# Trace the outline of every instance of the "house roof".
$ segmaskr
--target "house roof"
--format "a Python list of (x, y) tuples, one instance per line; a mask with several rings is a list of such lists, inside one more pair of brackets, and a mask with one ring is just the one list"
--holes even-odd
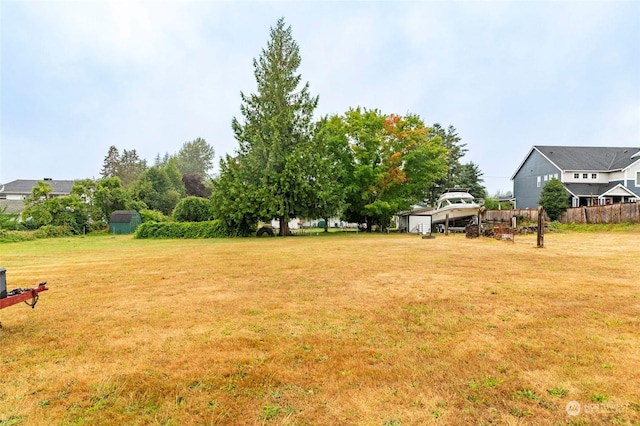
[(610, 171), (621, 170), (627, 167), (636, 161), (632, 158), (640, 152), (640, 148), (624, 147), (583, 147), (561, 146), (533, 146), (537, 150), (556, 165), (563, 171), (569, 171), (573, 170), (582, 171)]
[(583, 197), (613, 196), (634, 196), (634, 193), (618, 183), (609, 182), (611, 183), (592, 184), (594, 183), (563, 183), (566, 189), (574, 196)]
[(565, 188), (574, 196), (579, 197), (591, 197), (589, 196), (597, 197), (615, 186), (615, 184), (607, 183), (598, 184), (596, 183), (564, 183)]
[(138, 212), (134, 210), (115, 210), (110, 216), (110, 223), (127, 223), (131, 222), (132, 217), (136, 214), (138, 214)]
[(74, 182), (73, 180), (58, 180), (42, 179), (40, 180), (15, 180), (0, 186), (0, 192), (7, 194), (23, 194), (27, 195), (31, 194), (32, 188), (37, 187), (38, 186), (38, 182), (43, 181), (49, 184), (53, 189), (53, 194), (58, 195), (70, 195)]
[(632, 197), (636, 198), (638, 194), (636, 194), (621, 184), (617, 184), (612, 188), (601, 195), (604, 196), (615, 196)]
[(562, 171), (611, 171), (622, 170), (626, 168), (640, 160), (640, 148), (636, 147), (592, 147), (570, 146), (550, 146), (534, 145), (527, 154), (516, 170), (512, 177), (513, 180), (533, 151), (536, 150), (559, 169)]

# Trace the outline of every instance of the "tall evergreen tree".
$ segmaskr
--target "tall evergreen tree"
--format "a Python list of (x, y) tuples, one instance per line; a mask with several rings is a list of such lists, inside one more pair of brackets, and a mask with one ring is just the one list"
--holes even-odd
[(117, 176), (121, 179), (123, 185), (127, 187), (138, 179), (147, 168), (146, 160), (141, 159), (135, 149), (131, 150), (127, 150), (125, 149), (122, 154)]
[(481, 178), (483, 174), (478, 165), (472, 162), (468, 162), (460, 166), (457, 179), (457, 186), (468, 189), (470, 194), (479, 199), (483, 199), (487, 197), (487, 193), (486, 189), (481, 183), (485, 181)]
[[(235, 211), (264, 220), (278, 217), (281, 235), (288, 235), (288, 220), (297, 217), (303, 217), (310, 212), (315, 194), (314, 187), (324, 175), (317, 175), (307, 160), (315, 149), (313, 114), (319, 98), (310, 95), (308, 82), (301, 86), (301, 75), (297, 73), (301, 60), (298, 46), (292, 36), (291, 28), (280, 18), (270, 32), (270, 40), (258, 59), (253, 59), (254, 73), (257, 84), (257, 93), (248, 95), (241, 93), (241, 106), (242, 122), (234, 117), (231, 125), (239, 144), (237, 155), (221, 161), (221, 173), (233, 171), (233, 177), (245, 180), (240, 184), (249, 192), (248, 197), (255, 205), (244, 205), (245, 197), (234, 199), (224, 192), (224, 185), (236, 186), (237, 182), (232, 184), (229, 176), (221, 177), (214, 189), (214, 204), (228, 211)], [(240, 222), (244, 227), (249, 223), (244, 217)]]
[(120, 156), (119, 151), (116, 146), (112, 145), (109, 149), (108, 153), (104, 160), (102, 168), (100, 174), (103, 178), (109, 178), (118, 176), (120, 165)]
[(452, 188), (460, 186), (460, 174), (463, 166), (460, 161), (468, 150), (465, 143), (462, 143), (455, 127), (451, 125), (446, 129), (439, 124), (435, 123), (429, 135), (431, 137), (440, 137), (442, 144), (448, 151), (447, 157), (448, 169), (446, 175), (437, 181), (430, 187), (428, 196), (427, 198), (429, 202), (433, 202), (448, 188)]

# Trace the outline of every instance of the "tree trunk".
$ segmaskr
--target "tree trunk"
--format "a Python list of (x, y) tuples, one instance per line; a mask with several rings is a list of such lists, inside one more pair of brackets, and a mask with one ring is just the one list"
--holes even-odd
[(367, 227), (366, 232), (372, 232), (373, 222), (372, 218), (369, 216), (367, 216), (366, 219), (366, 223)]
[(289, 236), (290, 231), (289, 230), (288, 220), (286, 220), (286, 218), (281, 216), (280, 218), (279, 216), (280, 232), (279, 236)]
[(329, 222), (329, 218), (325, 218), (325, 222), (324, 231), (325, 233), (328, 232)]

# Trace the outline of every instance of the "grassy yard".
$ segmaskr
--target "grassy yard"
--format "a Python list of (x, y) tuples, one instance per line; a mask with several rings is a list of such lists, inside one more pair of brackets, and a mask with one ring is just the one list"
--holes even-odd
[[(546, 234), (544, 249), (535, 248), (535, 236), (516, 237), (515, 243), (486, 239), (467, 240), (463, 235), (440, 236), (428, 241), (411, 235), (321, 234), (301, 237), (227, 240), (150, 241), (118, 236), (52, 239), (0, 245), (0, 266), (7, 268), (8, 290), (47, 281), (51, 291), (43, 293), (35, 311), (22, 304), (0, 311), (0, 425), (104, 424), (227, 425), (297, 425), (550, 424), (555, 425), (640, 424), (640, 230), (637, 226), (618, 232)], [(580, 403), (580, 412), (567, 413), (568, 402)]]

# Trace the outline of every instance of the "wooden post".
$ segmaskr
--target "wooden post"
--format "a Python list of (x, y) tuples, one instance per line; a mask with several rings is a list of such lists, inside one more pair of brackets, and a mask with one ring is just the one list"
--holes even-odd
[(543, 207), (539, 207), (538, 211), (538, 215), (537, 238), (537, 247), (539, 248), (543, 248), (544, 246), (544, 226), (545, 222), (544, 215), (545, 217), (545, 212)]
[(445, 236), (447, 236), (449, 232), (449, 216), (450, 215), (446, 214), (445, 219)]

